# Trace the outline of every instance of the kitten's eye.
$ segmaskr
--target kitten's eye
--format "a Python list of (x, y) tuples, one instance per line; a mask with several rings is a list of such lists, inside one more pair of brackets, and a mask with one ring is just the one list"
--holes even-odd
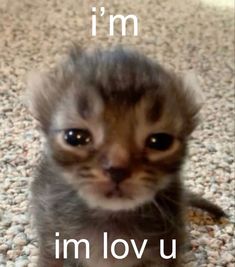
[(174, 137), (168, 134), (164, 133), (158, 133), (154, 134), (151, 134), (146, 140), (146, 144), (145, 142), (146, 147), (150, 148), (151, 149), (159, 150), (163, 151), (169, 149), (173, 143), (174, 139)]
[(68, 144), (72, 146), (85, 146), (89, 144), (92, 140), (92, 139), (91, 135), (89, 131), (84, 129), (67, 129), (69, 130), (65, 130), (64, 135), (64, 139), (66, 142)]

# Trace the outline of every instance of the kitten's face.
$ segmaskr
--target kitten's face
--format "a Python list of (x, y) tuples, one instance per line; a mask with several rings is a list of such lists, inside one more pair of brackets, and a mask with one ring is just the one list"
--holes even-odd
[(81, 52), (75, 51), (67, 61), (52, 74), (41, 81), (43, 93), (37, 91), (34, 106), (36, 114), (42, 125), (48, 140), (50, 155), (64, 179), (72, 186), (90, 207), (111, 210), (122, 210), (133, 209), (147, 202), (151, 202), (159, 191), (164, 190), (173, 180), (180, 168), (185, 152), (187, 137), (195, 125), (195, 117), (198, 107), (184, 86), (183, 82), (165, 71), (158, 65), (137, 53), (119, 49), (107, 51)]

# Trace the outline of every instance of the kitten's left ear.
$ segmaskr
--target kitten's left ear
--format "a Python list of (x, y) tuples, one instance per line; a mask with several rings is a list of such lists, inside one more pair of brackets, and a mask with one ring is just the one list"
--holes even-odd
[(182, 83), (181, 86), (183, 90), (181, 91), (183, 95), (180, 95), (183, 99), (184, 104), (182, 105), (185, 122), (184, 129), (184, 133), (187, 135), (191, 134), (192, 132), (196, 127), (197, 126), (200, 119), (199, 112), (202, 107), (204, 102), (204, 98), (200, 87), (199, 82), (194, 72), (190, 71), (183, 76), (181, 80)]
[(183, 75), (182, 82), (183, 80), (183, 86), (184, 92), (189, 103), (190, 104), (188, 108), (189, 108), (190, 115), (193, 116), (197, 115), (204, 103), (204, 97), (201, 88), (199, 84), (199, 81), (196, 75), (193, 71), (189, 71)]

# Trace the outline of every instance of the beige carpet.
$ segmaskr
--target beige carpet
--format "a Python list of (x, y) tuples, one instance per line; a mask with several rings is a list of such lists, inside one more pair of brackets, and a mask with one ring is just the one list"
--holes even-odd
[[(35, 123), (23, 105), (23, 98), (25, 87), (25, 75), (29, 70), (47, 67), (54, 63), (58, 56), (71, 41), (75, 40), (84, 45), (123, 43), (133, 45), (169, 68), (179, 71), (194, 69), (198, 74), (206, 100), (202, 113), (202, 123), (193, 135), (188, 163), (185, 167), (186, 182), (189, 187), (222, 206), (230, 216), (229, 222), (215, 224), (208, 215), (193, 211), (189, 212), (189, 230), (191, 234), (192, 251), (186, 255), (188, 266), (226, 266), (235, 267), (234, 241), (234, 176), (234, 70), (234, 17), (233, 0), (128, 0), (115, 0), (105, 1), (106, 12), (104, 18), (97, 16), (97, 37), (91, 37), (91, 14), (89, 1), (67, 0), (68, 1), (51, 0), (0, 0), (0, 166), (0, 266), (34, 267), (37, 256), (36, 240), (30, 222), (28, 210), (28, 187), (31, 180), (33, 169), (38, 162), (41, 138), (35, 127)], [(139, 37), (132, 37), (132, 27), (128, 29), (129, 36), (122, 38), (117, 24), (115, 37), (108, 37), (108, 26), (107, 19), (109, 14), (135, 14), (139, 21)]]

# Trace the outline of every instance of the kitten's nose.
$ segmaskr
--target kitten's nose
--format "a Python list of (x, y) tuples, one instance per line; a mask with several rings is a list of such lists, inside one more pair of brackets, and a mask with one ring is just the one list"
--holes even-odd
[(107, 169), (104, 171), (108, 174), (112, 181), (116, 183), (117, 184), (121, 183), (123, 180), (127, 179), (130, 175), (130, 170), (128, 168), (118, 167), (111, 167)]

